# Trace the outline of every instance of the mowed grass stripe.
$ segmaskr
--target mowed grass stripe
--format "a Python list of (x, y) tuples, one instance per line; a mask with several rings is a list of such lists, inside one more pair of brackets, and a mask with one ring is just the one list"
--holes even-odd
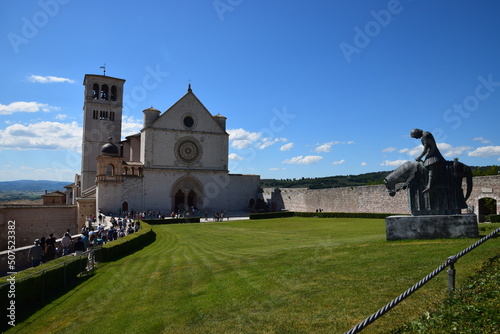
[[(255, 333), (335, 333), (345, 331), (390, 301), (437, 267), (449, 256), (457, 253), (476, 241), (471, 239), (386, 242), (384, 220), (287, 218), (256, 222), (252, 221), (154, 226), (157, 237), (155, 242), (132, 255), (102, 266), (93, 277), (40, 311), (11, 331), (22, 333)], [(416, 316), (446, 294), (446, 276), (445, 272), (367, 329), (366, 333), (376, 333), (406, 322)], [(481, 265), (483, 261), (500, 251), (498, 240), (491, 240), (461, 259), (457, 265), (459, 283)]]

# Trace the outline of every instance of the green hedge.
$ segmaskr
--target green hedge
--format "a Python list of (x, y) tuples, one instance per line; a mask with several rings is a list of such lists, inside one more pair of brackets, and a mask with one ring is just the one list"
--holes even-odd
[(292, 217), (296, 214), (295, 213), (291, 211), (284, 211), (280, 212), (260, 213), (254, 213), (250, 214), (249, 218), (252, 219), (263, 219), (282, 218)]
[(163, 219), (157, 219), (143, 220), (147, 223), (151, 225), (175, 224), (190, 223), (200, 223), (200, 217), (185, 217), (187, 218), (183, 218)]
[(500, 221), (500, 215), (496, 214), (492, 214), (487, 217), (486, 221), (493, 223), (499, 223)]
[(105, 262), (114, 261), (123, 257), (131, 254), (139, 250), (155, 241), (156, 235), (149, 224), (141, 220), (141, 227), (139, 231), (118, 239), (115, 241), (103, 245), (101, 249), (97, 249), (95, 253), (97, 262)]
[(389, 216), (393, 215), (395, 214), (383, 213), (361, 213), (339, 212), (295, 212), (295, 216), (304, 217), (332, 218), (363, 218), (380, 219), (384, 219)]
[(358, 213), (336, 212), (300, 212), (282, 211), (284, 212), (260, 213), (254, 214), (250, 214), (250, 219), (263, 219), (280, 218), (297, 216), (298, 217), (307, 217), (330, 218), (363, 218), (382, 219), (395, 214), (383, 213)]
[[(84, 270), (87, 264), (87, 255), (82, 256), (68, 256), (55, 259), (42, 265), (24, 270), (13, 276), (15, 278), (14, 283), (15, 291), (11, 290), (11, 285), (8, 276), (0, 278), (0, 283), (1, 307), (5, 311), (13, 299), (15, 302), (16, 323), (31, 311), (44, 304), (47, 300), (51, 300), (52, 295), (60, 293), (66, 285), (70, 284), (75, 281), (79, 273)], [(7, 321), (3, 320), (0, 330), (2, 332), (7, 329)], [(8, 296), (14, 292), (16, 296)]]

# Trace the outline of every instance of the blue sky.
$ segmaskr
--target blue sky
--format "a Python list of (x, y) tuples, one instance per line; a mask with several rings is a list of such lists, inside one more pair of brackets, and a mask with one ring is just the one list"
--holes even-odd
[(230, 173), (259, 174), (263, 178), (293, 178), (356, 174), (392, 170), (405, 161), (413, 159), (422, 151), (420, 142), (408, 136), (412, 128), (432, 131), (446, 159), (458, 158), (470, 166), (500, 164), (500, 135), (498, 130), (500, 117), (500, 1), (445, 1), (263, 0), (110, 1), (42, 0), (2, 2), (0, 18), (0, 180), (37, 179), (72, 181), (79, 172), (82, 128), (83, 80), (85, 74), (102, 74), (101, 65), (106, 64), (107, 75), (126, 79), (125, 90), (123, 136), (139, 132), (142, 122), (142, 110), (151, 107), (165, 111), (186, 93), (188, 83), (210, 112), (226, 116), (230, 143)]

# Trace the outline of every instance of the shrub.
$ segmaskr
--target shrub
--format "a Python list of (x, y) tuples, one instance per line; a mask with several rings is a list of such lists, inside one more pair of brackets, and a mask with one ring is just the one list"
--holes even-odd
[(24, 270), (14, 275), (15, 279), (15, 294), (14, 299), (7, 296), (14, 291), (10, 290), (11, 285), (9, 279), (12, 276), (7, 276), (0, 278), (0, 293), (2, 297), (1, 307), (7, 308), (11, 300), (15, 300), (15, 306), (17, 311), (16, 318), (21, 318), (25, 314), (49, 300), (55, 295), (59, 294), (65, 287), (77, 279), (78, 274), (85, 269), (87, 262), (87, 255), (83, 256), (68, 256), (59, 258), (38, 266)]
[(280, 212), (262, 213), (256, 213), (250, 214), (249, 218), (252, 219), (263, 219), (282, 218), (292, 217), (296, 214), (295, 213), (290, 211), (284, 211)]
[(297, 216), (298, 217), (307, 217), (330, 218), (363, 218), (382, 219), (395, 214), (383, 213), (360, 213), (338, 212), (298, 212), (285, 211), (281, 212), (263, 213), (251, 214), (249, 219), (262, 219), (281, 218)]
[(500, 215), (496, 214), (492, 214), (487, 217), (487, 221), (491, 222), (492, 223), (499, 223), (500, 221)]
[(295, 215), (301, 217), (307, 217), (330, 218), (365, 218), (380, 219), (384, 219), (389, 216), (394, 215), (387, 213), (361, 213), (339, 212), (295, 212)]
[(144, 220), (147, 224), (154, 225), (172, 224), (193, 223), (200, 223), (200, 218), (198, 217), (187, 217), (185, 218), (162, 219), (156, 219)]
[(113, 261), (131, 254), (155, 241), (156, 236), (151, 227), (148, 223), (141, 221), (141, 227), (139, 231), (128, 235), (115, 241), (103, 245), (101, 249), (96, 250), (96, 260), (99, 262), (104, 262)]

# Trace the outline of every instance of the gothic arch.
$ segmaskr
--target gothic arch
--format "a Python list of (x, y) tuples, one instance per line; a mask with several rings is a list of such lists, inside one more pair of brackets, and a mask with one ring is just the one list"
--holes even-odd
[(183, 211), (188, 210), (192, 207), (197, 210), (202, 209), (204, 193), (203, 192), (203, 186), (196, 177), (190, 176), (185, 176), (180, 178), (175, 182), (170, 191), (170, 195), (172, 204), (172, 210), (177, 211)]

